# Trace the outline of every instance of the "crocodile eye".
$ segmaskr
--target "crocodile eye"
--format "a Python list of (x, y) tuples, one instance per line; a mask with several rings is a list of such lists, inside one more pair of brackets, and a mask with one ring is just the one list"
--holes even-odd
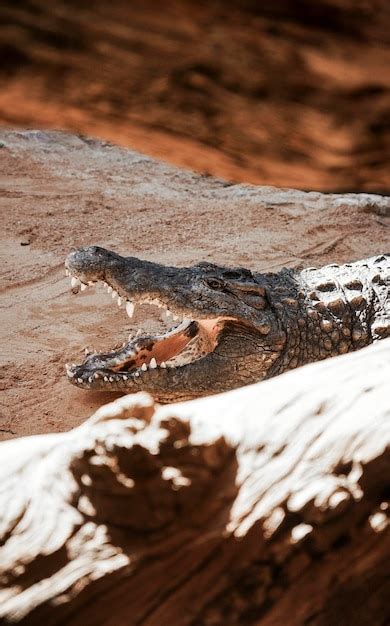
[(214, 289), (219, 290), (224, 288), (224, 282), (216, 278), (207, 278), (205, 281), (208, 286), (212, 289)]

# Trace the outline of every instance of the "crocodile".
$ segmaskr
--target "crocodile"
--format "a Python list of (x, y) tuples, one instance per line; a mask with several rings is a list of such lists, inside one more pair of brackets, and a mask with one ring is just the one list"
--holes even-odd
[(285, 268), (276, 273), (260, 273), (239, 267), (224, 267), (206, 262), (187, 267), (166, 266), (134, 257), (125, 257), (101, 247), (91, 246), (71, 252), (66, 259), (65, 269), (75, 291), (102, 281), (117, 303), (125, 306), (129, 317), (133, 315), (135, 305), (145, 303), (162, 307), (174, 323), (164, 334), (145, 333), (131, 338), (118, 349), (88, 354), (82, 364), (66, 364), (68, 380), (82, 389), (116, 390), (128, 393), (144, 390), (149, 392), (161, 403), (184, 400), (220, 392), (259, 381), (308, 363), (355, 350), (390, 335), (390, 254), (385, 254), (341, 265), (331, 264), (321, 268), (292, 269)]

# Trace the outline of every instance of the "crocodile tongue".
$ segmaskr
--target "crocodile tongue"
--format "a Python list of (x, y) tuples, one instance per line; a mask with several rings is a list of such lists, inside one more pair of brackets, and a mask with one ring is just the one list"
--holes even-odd
[(154, 367), (163, 366), (166, 362), (175, 357), (184, 350), (187, 345), (198, 333), (198, 322), (186, 319), (180, 325), (163, 335), (149, 336), (140, 337), (125, 344), (122, 349), (116, 353), (115, 362), (111, 364), (106, 362), (106, 366), (110, 367), (116, 371), (130, 370), (134, 368), (139, 368), (144, 365)]

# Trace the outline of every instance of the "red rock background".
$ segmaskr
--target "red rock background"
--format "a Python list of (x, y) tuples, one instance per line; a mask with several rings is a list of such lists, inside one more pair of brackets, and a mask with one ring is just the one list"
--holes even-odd
[(9, 0), (2, 4), (0, 39), (0, 123), (9, 126), (60, 128), (96, 135), (181, 165), (233, 180), (317, 190), (382, 192), (389, 189), (390, 51), (389, 47), (390, 13), (388, 0), (277, 0), (263, 3), (252, 0), (147, 0), (49, 0)]

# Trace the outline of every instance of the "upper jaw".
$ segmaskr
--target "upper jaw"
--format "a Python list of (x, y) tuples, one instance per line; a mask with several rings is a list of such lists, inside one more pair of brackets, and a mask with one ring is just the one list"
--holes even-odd
[(152, 304), (166, 311), (168, 319), (190, 318), (203, 319), (224, 315), (225, 317), (232, 314), (225, 308), (227, 296), (222, 303), (212, 303), (212, 297), (205, 307), (194, 288), (194, 276), (191, 268), (182, 268), (170, 267), (132, 257), (124, 257), (99, 247), (93, 246), (88, 248), (77, 250), (69, 254), (65, 262), (66, 274), (72, 277), (72, 286), (74, 290), (84, 290), (87, 286), (98, 282), (102, 282), (114, 299), (118, 300), (119, 307), (125, 303), (128, 314), (131, 318), (136, 304)]
[[(91, 262), (90, 248), (78, 250), (69, 254), (65, 262), (65, 271), (67, 276), (71, 277), (71, 285), (74, 292), (86, 290), (84, 289), (101, 281), (114, 301), (115, 299), (119, 306), (125, 305), (127, 314), (132, 319), (136, 304), (152, 304), (166, 311), (166, 321), (179, 319), (179, 313), (172, 312), (168, 304), (168, 298), (164, 298), (161, 292), (154, 295), (152, 289), (152, 282), (148, 290), (142, 290), (132, 275), (132, 265), (136, 274), (136, 265), (142, 262), (134, 258), (125, 258), (103, 249), (98, 249), (114, 257), (108, 262)], [(145, 265), (154, 265), (146, 262)]]

